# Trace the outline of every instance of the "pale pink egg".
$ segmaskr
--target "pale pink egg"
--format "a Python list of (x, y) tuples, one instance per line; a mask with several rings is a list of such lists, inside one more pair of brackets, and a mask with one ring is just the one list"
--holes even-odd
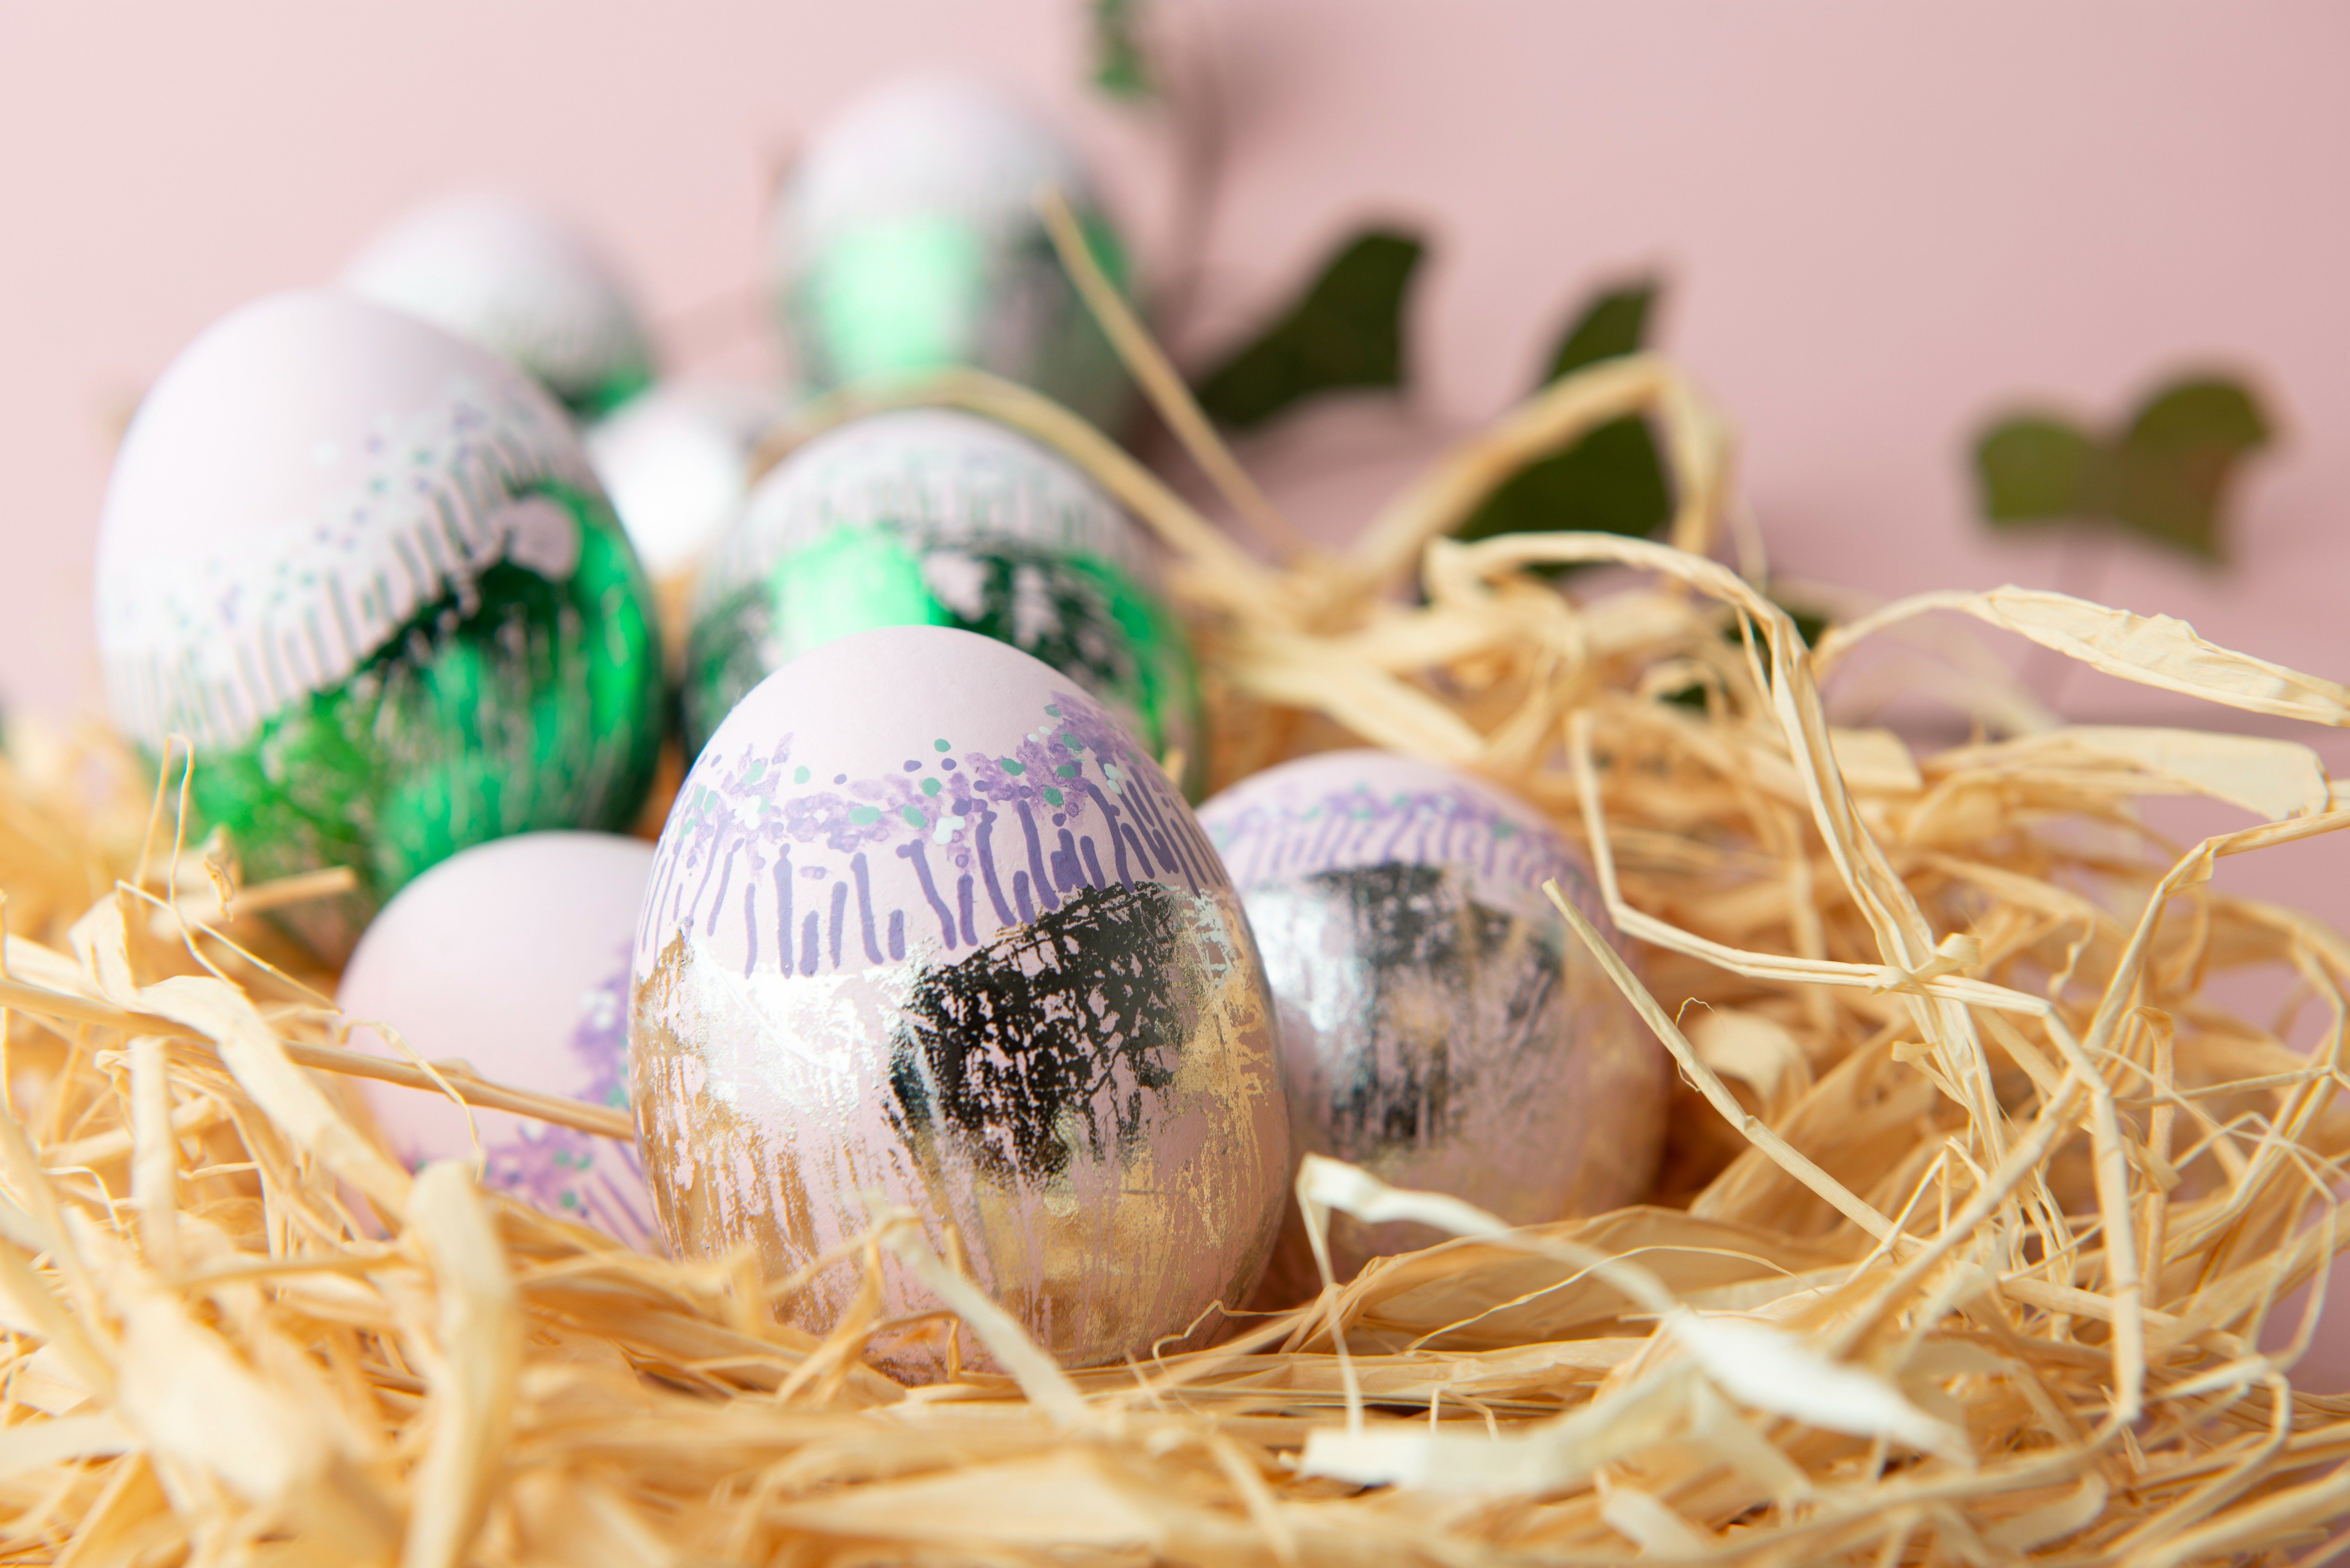
[[(401, 1057), (381, 1029), (395, 1030), (412, 1055), (431, 1062), (456, 1058), (495, 1083), (616, 1108), (627, 1107), (627, 996), (629, 940), (652, 862), (652, 847), (638, 839), (604, 834), (552, 832), (505, 838), (462, 852), (414, 880), (370, 924), (343, 976), (337, 997), (357, 1049)], [(485, 1185), (650, 1252), (660, 1249), (634, 1144), (504, 1112), (473, 1108)], [(398, 1155), (411, 1165), (473, 1155), (466, 1111), (438, 1094), (358, 1079), (378, 1124)]]
[(715, 383), (663, 383), (631, 400), (587, 431), (587, 452), (646, 569), (657, 581), (687, 573), (742, 509), (749, 488), (753, 455), (758, 441), (783, 414), (782, 399), (760, 389)]

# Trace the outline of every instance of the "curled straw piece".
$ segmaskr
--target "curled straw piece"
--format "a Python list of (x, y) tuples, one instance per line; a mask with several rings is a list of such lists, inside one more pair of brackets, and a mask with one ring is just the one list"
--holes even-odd
[[(856, 1361), (879, 1321), (878, 1287), (822, 1340), (795, 1324), (806, 1277), (766, 1282), (754, 1262), (643, 1259), (434, 1168), (411, 1182), (308, 1069), (348, 1070), (311, 984), (193, 923), (205, 884), (161, 848), (176, 814), (138, 786), (91, 795), (102, 747), (0, 770), (7, 1116), (0, 1118), (0, 1324), (7, 1330), (0, 1518), (18, 1553), (171, 1557), (284, 1549), (354, 1561), (1048, 1561), (1086, 1553), (1216, 1563), (1616, 1562), (1636, 1553), (1729, 1563), (1977, 1563), (2028, 1558), (2154, 1565), (2302, 1552), (2350, 1501), (2350, 1401), (2298, 1392), (2261, 1334), (2276, 1304), (2350, 1236), (2335, 1208), (2350, 1128), (2338, 1103), (2350, 1018), (2350, 944), (2314, 919), (2214, 884), (2230, 855), (2283, 854), (2350, 821), (2303, 748), (2042, 731), (1921, 756), (1828, 720), (1880, 644), (1926, 607), (1952, 608), (2141, 682), (2235, 707), (2338, 723), (2340, 687), (2210, 648), (2178, 623), (2015, 593), (1907, 603), (1804, 649), (1783, 612), (1709, 555), (1731, 510), (1727, 428), (1667, 362), (1647, 358), (1579, 372), (1445, 459), (1346, 556), (1261, 563), (1065, 410), (968, 372), (836, 395), (795, 433), (873, 408), (946, 403), (1004, 419), (1071, 455), (1158, 534), (1198, 636), (1225, 774), (1367, 738), (1471, 766), (1532, 800), (1587, 849), (1615, 924), (1644, 950), (1638, 971), (1574, 928), (1675, 1054), (1684, 1078), (1661, 1206), (1510, 1232), (1456, 1203), (1310, 1166), (1309, 1202), (1439, 1221), (1460, 1239), (1392, 1260), (1204, 1351), (1068, 1369), (901, 1217), (815, 1269), (910, 1270), (972, 1329), (973, 1370), (940, 1388), (901, 1391)], [(1678, 499), (1673, 545), (1570, 534), (1453, 545), (1442, 535), (1518, 463), (1604, 421), (1638, 412), (1663, 431)], [(1792, 1056), (1764, 1109), (1690, 1040), (1708, 1006), (1749, 1021)], [(2260, 820), (2180, 850), (2137, 816), (2137, 794), (2184, 792), (2239, 804)], [(1971, 711), (2030, 714), (1980, 659), (1954, 657), (1930, 688)], [(1628, 567), (1636, 586), (1578, 601), (1524, 570), (1580, 560)], [(1421, 603), (1387, 591), (1417, 563)]]

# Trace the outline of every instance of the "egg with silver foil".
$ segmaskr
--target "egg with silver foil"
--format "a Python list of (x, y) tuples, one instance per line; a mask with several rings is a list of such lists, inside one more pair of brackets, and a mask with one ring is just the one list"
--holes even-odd
[[(1606, 1210), (1643, 1194), (1659, 1158), (1668, 1085), (1664, 1052), (1540, 890), (1550, 878), (1613, 940), (1613, 928), (1575, 852), (1534, 808), (1493, 784), (1440, 763), (1367, 750), (1311, 755), (1254, 774), (1208, 801), (1200, 815), (1250, 916), (1281, 1022), (1296, 1148), (1351, 1161), (1394, 1186), (1448, 1193), (1522, 1225)], [(1344, 1279), (1373, 1257), (1433, 1243), (1440, 1233), (1408, 1222), (1370, 1226), (1333, 1215), (1333, 1264)], [(1279, 1266), (1290, 1295), (1310, 1292), (1313, 1267), (1293, 1218)]]
[(1092, 252), (1116, 286), (1125, 287), (1128, 262), (1116, 231), (1095, 201), (1082, 164), (1059, 136), (1011, 98), (983, 79), (944, 71), (903, 76), (863, 94), (820, 129), (780, 190), (769, 229), (769, 269), (775, 315), (800, 378), (816, 392), (868, 379), (962, 364), (1033, 388), (1104, 429), (1118, 429), (1131, 404), (1131, 384), (1060, 264), (1035, 203), (1040, 187), (1056, 186), (1071, 204)]
[[(399, 1060), (455, 1061), (495, 1084), (624, 1111), (628, 1106), (627, 1008), (631, 939), (652, 862), (652, 846), (638, 838), (608, 834), (554, 832), (519, 835), (464, 850), (407, 885), (367, 929), (338, 983), (337, 999), (354, 1048)], [(374, 1080), (352, 1079), (395, 1153), (412, 1169), (437, 1159), (481, 1158), (484, 1185), (560, 1218), (594, 1228), (640, 1251), (661, 1248), (634, 1144), (503, 1110), (460, 1106), (443, 1095)]]
[(681, 703), (685, 744), (691, 756), (733, 705), (771, 670), (836, 638), (895, 623), (948, 626), (996, 638), (1044, 660), (1106, 705), (1159, 759), (1180, 755), (1186, 781), (1201, 777), (1202, 728), (1197, 679), (1184, 627), (1159, 590), (1156, 556), (1140, 526), (1087, 475), (1060, 454), (994, 421), (954, 410), (916, 409), (873, 414), (831, 429), (798, 448), (760, 480), (735, 521), (712, 547), (693, 587)]
[(542, 384), (577, 417), (591, 418), (608, 412), (650, 384), (654, 373), (651, 346), (635, 303), (612, 267), (572, 225), (534, 202), (498, 191), (452, 193), (412, 211), (372, 239), (348, 264), (339, 281), (346, 291), (420, 318), (501, 355)]
[[(1056, 670), (1000, 642), (949, 628), (872, 629), (810, 651), (762, 682), (725, 720), (690, 771), (661, 835), (634, 947), (630, 1050), (640, 1149), (662, 1227), (681, 1255), (716, 1258), (747, 1245), (775, 1279), (835, 1259), (782, 1304), (793, 1322), (826, 1332), (856, 1300), (864, 1278), (852, 1244), (890, 1207), (917, 1213), (926, 1236), (1067, 1366), (1110, 1364), (1215, 1324), (1252, 1293), (1274, 1239), (1293, 1169), (1274, 1022), (1245, 918), (1196, 819), (1147, 752), (1092, 698)], [(939, 1376), (951, 1363), (938, 1302), (893, 1260), (885, 1264), (879, 1362), (910, 1381)], [(956, 1355), (985, 1366), (984, 1351), (966, 1338)]]
[(565, 415), (546, 393), (497, 357), (407, 316), (333, 292), (280, 294), (244, 306), (208, 329), (171, 365), (140, 405), (116, 458), (99, 531), (95, 577), (99, 646), (111, 714), (127, 737), (158, 764), (172, 736), (193, 744), (192, 802), (200, 826), (226, 828), (248, 883), (337, 866), (355, 874), (352, 891), (288, 906), (278, 917), (329, 961), (344, 958), (367, 919), (413, 876), (468, 845), (533, 829), (625, 827), (645, 798), (660, 741), (663, 693), (650, 589)]

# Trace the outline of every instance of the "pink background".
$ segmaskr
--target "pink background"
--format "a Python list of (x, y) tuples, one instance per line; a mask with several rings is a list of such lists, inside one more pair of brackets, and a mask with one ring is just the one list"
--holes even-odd
[[(1243, 452), (1317, 534), (1338, 537), (1435, 451), (1523, 390), (1565, 311), (1597, 284), (1654, 265), (1673, 277), (1661, 336), (1740, 423), (1749, 493), (1783, 569), (1882, 591), (2057, 580), (2053, 545), (1991, 539), (1972, 522), (1964, 450), (1981, 419), (2018, 397), (2045, 397), (2111, 419), (2157, 374), (2214, 360), (2256, 373), (2288, 431), (2243, 492), (2237, 566), (2215, 576), (2126, 544), (2085, 585), (2109, 600), (2190, 617), (2209, 636), (2319, 673), (2350, 674), (2332, 597), (2350, 576), (2350, 225), (2340, 215), (2350, 11), (2321, 4), (1981, 3), (1929, 9), (1845, 2), (1408, 5), (1399, 0), (1164, 0), (1175, 33), (1220, 64), (1231, 146), (1201, 305), (1176, 344), (1197, 360), (1357, 221), (1388, 215), (1424, 224), (1435, 241), (1413, 327), (1419, 391), (1407, 408), (1357, 399), (1298, 418)], [(415, 0), (372, 13), (276, 0), (224, 0), (203, 7), (16, 6), (0, 20), (0, 188), (10, 242), (0, 253), (0, 464), (12, 484), (0, 593), (0, 701), (62, 713), (95, 704), (88, 612), (90, 538), (113, 432), (144, 386), (204, 324), (256, 292), (325, 279), (389, 216), (457, 182), (536, 192), (577, 218), (638, 286), (674, 366), (700, 374), (765, 374), (756, 243), (767, 189), (798, 138), (861, 86), (903, 64), (961, 62), (1004, 78), (1062, 122), (1092, 157), (1145, 262), (1170, 253), (1169, 142), (1085, 88), (1084, 0), (565, 7)], [(2064, 705), (2085, 717), (2177, 713), (2166, 703), (2091, 676), (2068, 682)]]

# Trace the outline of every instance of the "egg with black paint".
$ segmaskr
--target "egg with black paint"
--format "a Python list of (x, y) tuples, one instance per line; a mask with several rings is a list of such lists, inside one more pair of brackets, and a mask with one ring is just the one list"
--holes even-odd
[(737, 701), (772, 670), (835, 639), (882, 625), (937, 624), (991, 636), (1041, 659), (1104, 702), (1157, 758), (1180, 754), (1187, 782), (1202, 776), (1202, 730), (1197, 679), (1184, 627), (1159, 590), (1156, 555), (1139, 524), (1088, 476), (1060, 454), (998, 423), (961, 410), (921, 409), (876, 413), (837, 427), (803, 444), (759, 481), (737, 519), (712, 546), (693, 587), (681, 710), (688, 755), (693, 754)]
[[(1248, 911), (1281, 1022), (1296, 1148), (1356, 1163), (1392, 1185), (1455, 1196), (1519, 1224), (1604, 1211), (1641, 1196), (1659, 1153), (1668, 1083), (1663, 1051), (1541, 891), (1550, 878), (1613, 940), (1613, 927), (1575, 853), (1534, 807), (1491, 783), (1438, 763), (1357, 749), (1312, 755), (1253, 775), (1209, 800), (1200, 816)], [(1433, 1243), (1439, 1233), (1408, 1222), (1371, 1227), (1336, 1214), (1331, 1233), (1334, 1264), (1345, 1279), (1372, 1257)], [(1310, 1292), (1311, 1265), (1294, 1221), (1280, 1262), (1293, 1295)]]
[(340, 276), (341, 286), (363, 298), (403, 311), (498, 353), (533, 377), (577, 415), (589, 419), (612, 410), (652, 382), (652, 348), (635, 303), (612, 265), (574, 226), (536, 202), (506, 192), (482, 191), (446, 195), (401, 217), (367, 244)]
[(99, 533), (95, 577), (99, 644), (110, 711), (126, 736), (156, 763), (172, 736), (193, 743), (192, 802), (200, 826), (226, 828), (249, 883), (338, 865), (356, 873), (353, 892), (290, 905), (279, 917), (328, 960), (340, 960), (380, 904), (421, 870), (473, 843), (533, 829), (627, 826), (648, 792), (662, 725), (661, 670), (650, 587), (564, 413), (543, 390), (495, 356), (409, 317), (335, 292), (274, 295), (224, 317), (180, 355), (140, 404), (115, 460)]
[(1103, 271), (1122, 289), (1127, 285), (1127, 254), (1074, 152), (1056, 133), (1013, 99), (983, 79), (943, 71), (903, 76), (861, 95), (820, 129), (781, 187), (769, 228), (769, 268), (775, 316), (802, 381), (819, 392), (870, 378), (963, 364), (1033, 388), (1107, 430), (1122, 425), (1131, 401), (1130, 381), (1059, 263), (1035, 203), (1040, 187), (1056, 186), (1068, 201)]
[[(726, 719), (689, 773), (661, 836), (635, 947), (630, 1042), (639, 1139), (663, 1228), (681, 1255), (717, 1258), (748, 1245), (773, 1278), (835, 1259), (785, 1303), (792, 1321), (823, 1333), (856, 1298), (863, 1278), (852, 1242), (874, 1223), (874, 1204), (916, 1211), (929, 1237), (1068, 1366), (1110, 1363), (1215, 1322), (1212, 1306), (1239, 1307), (1254, 1286), (1273, 1242), (1292, 1171), (1276, 1034), (1243, 910), (1191, 811), (1149, 755), (1101, 705), (1057, 671), (998, 641), (947, 628), (902, 627), (867, 631), (808, 652), (760, 683)], [(945, 1328), (919, 1315), (940, 1304), (893, 1262), (886, 1264), (881, 1364), (917, 1381), (946, 1368)]]
[[(398, 1060), (457, 1061), (493, 1083), (624, 1111), (628, 1106), (627, 1008), (632, 934), (652, 865), (653, 846), (638, 837), (551, 831), (508, 837), (463, 851), (407, 885), (367, 929), (338, 981), (336, 999), (354, 1048)], [(640, 1251), (662, 1250), (634, 1144), (504, 1111), (461, 1106), (437, 1093), (373, 1080), (352, 1078), (395, 1154), (412, 1169), (439, 1159), (481, 1158), (484, 1185), (563, 1219), (590, 1226)]]

